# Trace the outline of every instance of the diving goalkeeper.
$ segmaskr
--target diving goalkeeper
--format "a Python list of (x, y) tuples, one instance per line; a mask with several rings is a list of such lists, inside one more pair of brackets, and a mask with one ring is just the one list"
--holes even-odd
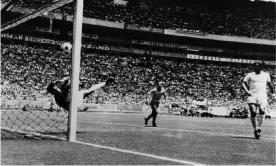
[[(58, 105), (67, 111), (69, 111), (70, 107), (70, 103), (71, 99), (70, 92), (71, 87), (70, 84), (70, 77), (68, 76), (63, 78), (62, 79), (55, 82), (50, 83), (47, 88), (47, 92), (48, 92), (53, 95), (57, 104)], [(97, 90), (105, 86), (109, 86), (110, 85), (114, 82), (114, 78), (109, 78), (104, 82), (99, 83), (95, 85), (94, 85), (88, 89), (79, 90), (77, 94), (78, 111), (82, 112), (87, 110), (88, 108), (83, 102), (83, 100)], [(60, 88), (59, 86), (58, 88), (58, 84), (61, 84)]]

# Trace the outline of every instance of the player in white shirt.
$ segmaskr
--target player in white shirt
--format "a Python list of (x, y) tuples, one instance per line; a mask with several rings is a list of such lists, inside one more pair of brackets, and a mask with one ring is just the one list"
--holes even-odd
[[(71, 96), (70, 95), (70, 77), (64, 77), (64, 78), (54, 83), (50, 83), (47, 88), (47, 90), (50, 94), (54, 95), (55, 100), (57, 104), (58, 105), (64, 109), (68, 111), (69, 111), (70, 107)], [(87, 97), (95, 91), (105, 86), (107, 86), (111, 84), (114, 80), (113, 78), (109, 78), (106, 82), (104, 82), (94, 85), (90, 88), (89, 89), (85, 89), (79, 90), (77, 94), (78, 111), (85, 111), (89, 108), (83, 103), (83, 99)], [(61, 86), (59, 88), (58, 85), (60, 82)]]
[(165, 91), (165, 89), (160, 86), (157, 86), (157, 88), (155, 88), (148, 92), (148, 95), (152, 95), (152, 98), (150, 104), (152, 111), (152, 113), (146, 118), (145, 119), (145, 125), (149, 124), (148, 123), (148, 120), (152, 118), (152, 123), (153, 127), (157, 127), (156, 122), (157, 114), (158, 114), (157, 110), (159, 106), (160, 100), (162, 97), (163, 95), (165, 99), (166, 98)]
[[(248, 96), (247, 102), (249, 106), (251, 116), (251, 120), (254, 131), (255, 138), (259, 139), (261, 136), (261, 127), (265, 116), (265, 112), (267, 108), (268, 103), (267, 100), (267, 91), (266, 87), (268, 86), (272, 94), (274, 93), (274, 90), (271, 83), (270, 75), (267, 73), (262, 71), (262, 69), (264, 65), (263, 63), (257, 62), (258, 63), (254, 63), (254, 72), (248, 73), (244, 78), (242, 82), (242, 86)], [(259, 108), (259, 114), (257, 118), (257, 115), (257, 108)]]

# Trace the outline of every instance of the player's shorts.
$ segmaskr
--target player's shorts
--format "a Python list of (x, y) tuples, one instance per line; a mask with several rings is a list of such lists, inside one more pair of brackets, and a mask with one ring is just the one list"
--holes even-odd
[(159, 102), (153, 101), (151, 101), (150, 104), (151, 107), (154, 107), (154, 105), (157, 109), (159, 106)]
[(252, 96), (248, 96), (247, 103), (250, 104), (255, 104), (259, 105), (261, 109), (266, 109), (267, 105), (268, 105), (267, 98), (267, 94), (259, 93), (257, 94), (253, 94)]

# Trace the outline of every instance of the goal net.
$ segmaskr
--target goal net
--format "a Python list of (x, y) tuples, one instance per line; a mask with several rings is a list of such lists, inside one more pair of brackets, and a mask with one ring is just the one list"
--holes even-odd
[(53, 96), (46, 91), (48, 84), (62, 78), (65, 73), (70, 73), (71, 70), (72, 58), (71, 54), (61, 49), (61, 44), (68, 42), (73, 43), (74, 21), (75, 5), (75, 1), (71, 0), (19, 0), (1, 0), (1, 16), (2, 21), (1, 24), (1, 95), (1, 139), (25, 139), (30, 138), (67, 140), (68, 136), (69, 115), (67, 111), (57, 106)]

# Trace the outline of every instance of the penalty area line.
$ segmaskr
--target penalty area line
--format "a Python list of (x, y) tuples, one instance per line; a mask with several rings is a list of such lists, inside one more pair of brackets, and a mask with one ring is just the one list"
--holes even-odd
[(129, 150), (121, 149), (113, 147), (106, 146), (102, 145), (95, 144), (82, 142), (80, 141), (75, 141), (72, 143), (83, 144), (81, 145), (86, 145), (98, 148), (106, 149), (119, 152), (131, 154), (136, 155), (152, 158), (167, 161), (169, 161), (182, 164), (195, 165), (202, 165), (202, 166), (204, 165), (199, 163), (183, 160), (175, 159), (167, 157), (151, 154), (139, 152)]

